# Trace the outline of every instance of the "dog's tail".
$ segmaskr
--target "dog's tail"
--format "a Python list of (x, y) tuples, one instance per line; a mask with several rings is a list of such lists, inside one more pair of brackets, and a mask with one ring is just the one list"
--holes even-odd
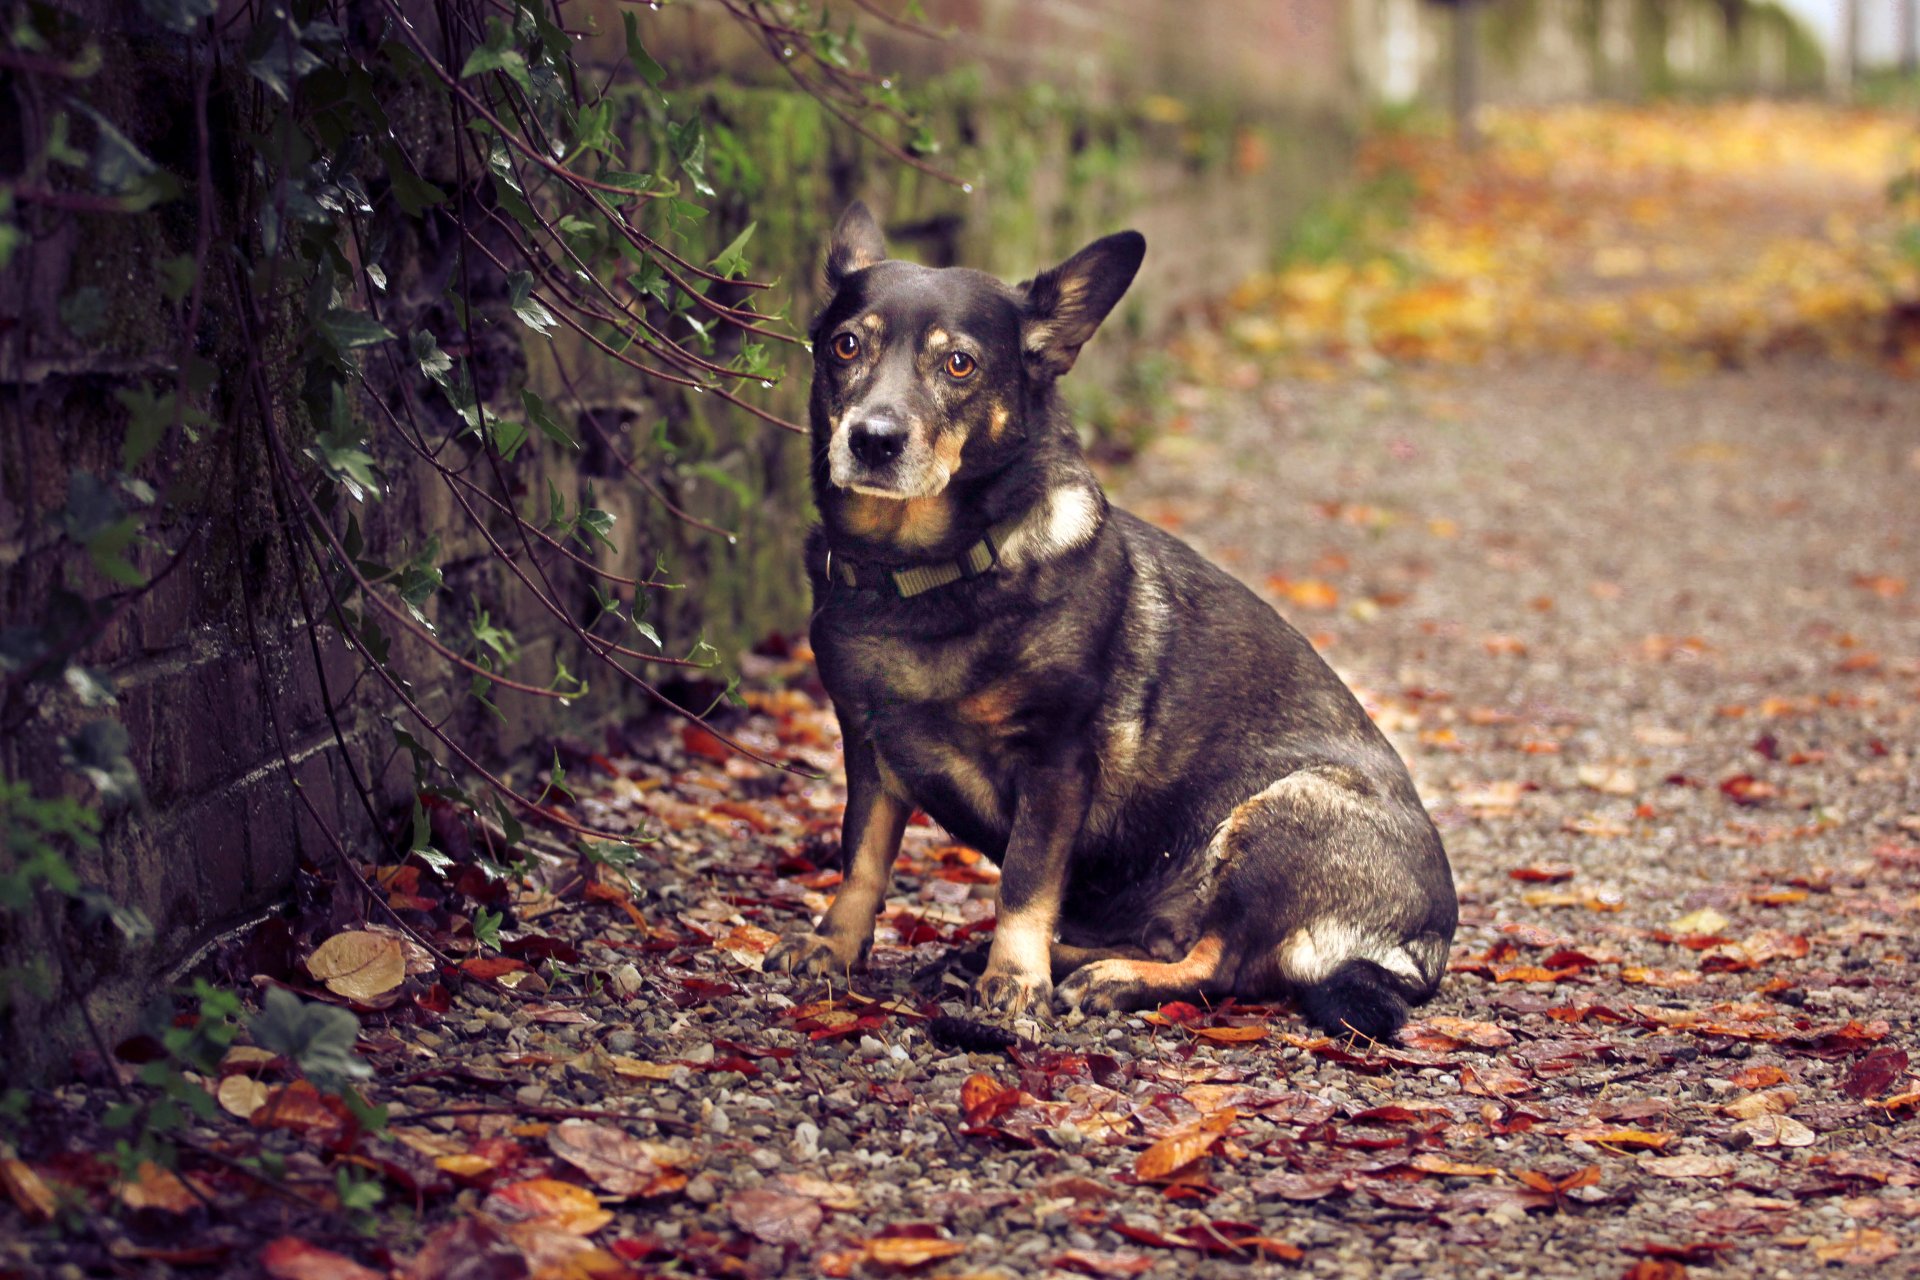
[(1358, 957), (1347, 959), (1323, 979), (1297, 988), (1296, 996), (1307, 1019), (1335, 1036), (1357, 1035), (1374, 1040), (1389, 1040), (1406, 1021), (1409, 1007), (1404, 991), (1405, 983), (1378, 963)]

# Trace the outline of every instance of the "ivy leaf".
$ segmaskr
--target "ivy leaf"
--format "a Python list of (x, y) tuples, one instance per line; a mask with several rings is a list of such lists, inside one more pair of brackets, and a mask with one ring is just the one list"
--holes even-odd
[(258, 1046), (291, 1059), (320, 1088), (336, 1092), (353, 1080), (370, 1078), (373, 1068), (354, 1051), (360, 1023), (350, 1011), (330, 1005), (304, 1002), (284, 988), (269, 987), (263, 997), (263, 1011), (249, 1022), (253, 1037)]
[(616, 519), (612, 513), (596, 508), (585, 508), (579, 513), (578, 524), (611, 550), (619, 550), (610, 537)]
[(106, 324), (106, 296), (104, 291), (95, 286), (83, 286), (62, 298), (58, 305), (58, 314), (65, 327), (77, 337), (85, 339), (99, 332)]
[(424, 375), (435, 384), (445, 388), (453, 366), (451, 358), (439, 347), (433, 334), (425, 330), (415, 330), (410, 336), (411, 353)]
[(391, 191), (405, 213), (411, 217), (417, 217), (428, 208), (445, 202), (448, 198), (447, 193), (414, 173), (395, 149), (390, 147), (382, 149), (382, 158)]
[(745, 275), (748, 266), (742, 251), (757, 228), (757, 221), (750, 224), (719, 254), (714, 257), (709, 265), (716, 272), (731, 278), (739, 278)]
[(157, 447), (174, 418), (175, 396), (171, 391), (156, 395), (150, 385), (118, 389), (113, 396), (127, 411), (129, 416), (121, 454), (121, 469), (132, 472)]
[(708, 179), (706, 172), (707, 143), (702, 120), (697, 115), (678, 125), (668, 124), (667, 131), (670, 150), (696, 191), (703, 196), (715, 197), (717, 193)]
[(396, 337), (393, 333), (365, 313), (337, 308), (327, 311), (320, 321), (320, 328), (331, 343), (341, 352), (371, 345)]
[(527, 428), (523, 424), (510, 419), (496, 418), (490, 423), (493, 444), (503, 461), (511, 461), (528, 436)]
[(464, 79), (490, 71), (497, 71), (507, 75), (531, 96), (535, 91), (524, 56), (511, 46), (512, 32), (499, 18), (488, 18), (488, 41), (471, 53), (462, 68), (459, 78)]
[(521, 395), (523, 406), (530, 421), (553, 443), (569, 449), (578, 449), (578, 445), (553, 417), (542, 398), (531, 391), (522, 389)]
[(141, 0), (141, 7), (148, 17), (160, 26), (180, 34), (191, 34), (197, 23), (214, 15), (217, 9), (217, 0)]
[(646, 83), (657, 88), (666, 79), (666, 71), (646, 50), (639, 39), (637, 18), (634, 12), (629, 10), (622, 13), (625, 30), (627, 54), (634, 67)]
[(63, 762), (86, 778), (109, 806), (124, 806), (136, 803), (141, 799), (141, 784), (129, 757), (131, 738), (124, 726), (114, 719), (99, 719), (86, 723), (76, 734), (61, 741)]
[(540, 301), (531, 296), (532, 282), (532, 272), (522, 270), (509, 275), (509, 304), (521, 321), (541, 336), (550, 336), (550, 331), (557, 322), (554, 317)]
[(185, 300), (191, 292), (197, 275), (198, 264), (192, 254), (161, 259), (156, 264), (163, 294), (171, 301), (177, 303)]

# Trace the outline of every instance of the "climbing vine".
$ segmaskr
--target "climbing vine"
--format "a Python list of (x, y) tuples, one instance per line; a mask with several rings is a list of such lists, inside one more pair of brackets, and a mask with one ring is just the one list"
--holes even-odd
[[(254, 576), (280, 566), (310, 655), (339, 761), (375, 830), (389, 827), (374, 782), (386, 765), (341, 719), (367, 689), (389, 717), (387, 751), (412, 765), (415, 801), (401, 841), (434, 860), (432, 807), (463, 812), (497, 862), (538, 826), (593, 861), (632, 857), (633, 836), (599, 831), (545, 801), (566, 786), (561, 764), (531, 789), (489, 769), (429, 688), (455, 672), (469, 704), (496, 718), (500, 692), (568, 704), (614, 686), (704, 725), (719, 654), (702, 639), (672, 652), (653, 618), (659, 594), (682, 586), (664, 552), (644, 572), (616, 573), (613, 552), (635, 539), (588, 484), (556, 480), (556, 467), (588, 451), (673, 519), (721, 541), (734, 532), (689, 508), (673, 479), (690, 476), (753, 496), (741, 480), (684, 450), (669, 424), (688, 404), (723, 405), (776, 431), (799, 432), (768, 396), (803, 343), (753, 261), (755, 223), (718, 234), (737, 142), (713, 126), (649, 49), (660, 3), (565, 5), (537, 0), (248, 0), (141, 0), (138, 14), (111, 30), (48, 4), (12, 4), (0, 48), (0, 85), (19, 110), (0, 147), (0, 270), (38, 290), (59, 274), (52, 314), (0, 336), (0, 358), (16, 382), (75, 365), (111, 380), (110, 413), (75, 430), (114, 434), (57, 477), (22, 463), (7, 479), (18, 565), (33, 565), (33, 609), (0, 620), (0, 735), (55, 723), (73, 785), (47, 796), (19, 777), (0, 780), (6, 863), (0, 867), (0, 933), (14, 933), (34, 903), (67, 900), (133, 938), (148, 926), (77, 876), (70, 856), (96, 847), (142, 799), (111, 677), (88, 662), (95, 647), (176, 574), (235, 580), (248, 643), (267, 674)], [(927, 126), (892, 81), (871, 71), (848, 12), (794, 0), (723, 0), (704, 12), (737, 26), (832, 116), (895, 160), (944, 179)], [(582, 387), (611, 369), (658, 411), (652, 428), (609, 416)], [(357, 879), (343, 836), (297, 782), (293, 800)], [(249, 493), (269, 512), (264, 537), (243, 537), (232, 494)], [(400, 506), (441, 512), (436, 536), (409, 542)], [(523, 644), (507, 616), (532, 616), (569, 645)], [(499, 586), (497, 593), (448, 586), (478, 556)], [(113, 359), (128, 328), (160, 354), (124, 367)], [(917, 29), (919, 16), (856, 0), (864, 16)], [(345, 680), (322, 652), (337, 636), (357, 661)], [(296, 776), (286, 727), (267, 701), (289, 782)]]

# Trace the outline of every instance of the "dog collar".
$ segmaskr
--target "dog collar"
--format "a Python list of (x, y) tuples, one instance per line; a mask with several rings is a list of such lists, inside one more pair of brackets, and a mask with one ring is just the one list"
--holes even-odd
[(1014, 517), (990, 527), (985, 536), (966, 550), (958, 559), (890, 570), (877, 567), (858, 569), (847, 558), (836, 558), (831, 548), (827, 550), (826, 573), (829, 580), (854, 589), (871, 590), (893, 590), (904, 600), (954, 583), (982, 576), (998, 564), (1000, 552), (1007, 540), (1024, 523), (1024, 517)]

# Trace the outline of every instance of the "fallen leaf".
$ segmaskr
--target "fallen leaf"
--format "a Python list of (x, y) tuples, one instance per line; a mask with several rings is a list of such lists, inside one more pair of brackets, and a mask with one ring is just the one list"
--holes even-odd
[(1730, 923), (1729, 919), (1711, 908), (1703, 908), (1673, 921), (1668, 927), (1673, 933), (1685, 936), (1716, 935), (1722, 933)]
[(1889, 1047), (1881, 1047), (1873, 1050), (1851, 1068), (1841, 1083), (1841, 1091), (1845, 1096), (1858, 1100), (1867, 1100), (1885, 1094), (1893, 1084), (1905, 1074), (1909, 1065), (1909, 1055), (1905, 1050)]
[(1502, 1176), (1503, 1171), (1495, 1166), (1460, 1163), (1437, 1154), (1428, 1152), (1415, 1156), (1410, 1163), (1412, 1167), (1426, 1173), (1449, 1176), (1485, 1177), (1493, 1178)]
[(1794, 1089), (1782, 1088), (1749, 1094), (1724, 1105), (1723, 1111), (1739, 1120), (1751, 1119), (1762, 1115), (1786, 1113), (1799, 1102), (1799, 1096)]
[(1576, 1130), (1565, 1135), (1568, 1141), (1579, 1141), (1606, 1148), (1662, 1149), (1674, 1141), (1675, 1135), (1671, 1133), (1626, 1128), (1622, 1129), (1595, 1127)]
[(1729, 1078), (1732, 1083), (1742, 1088), (1752, 1090), (1788, 1082), (1791, 1078), (1787, 1072), (1778, 1066), (1767, 1064), (1745, 1068), (1732, 1074)]
[(680, 1189), (688, 1180), (678, 1167), (688, 1158), (667, 1145), (634, 1138), (614, 1126), (573, 1119), (553, 1127), (546, 1136), (550, 1150), (610, 1194), (621, 1197), (662, 1195)]
[(1400, 1042), (1412, 1047), (1444, 1052), (1467, 1045), (1489, 1049), (1510, 1046), (1516, 1041), (1511, 1033), (1493, 1023), (1440, 1015), (1409, 1024), (1400, 1033)]
[(175, 1214), (186, 1214), (203, 1207), (203, 1200), (192, 1191), (179, 1175), (150, 1161), (145, 1161), (139, 1165), (133, 1177), (119, 1184), (117, 1194), (122, 1204), (133, 1210), (154, 1210)]
[(388, 1273), (366, 1267), (341, 1254), (311, 1244), (297, 1237), (283, 1236), (268, 1243), (261, 1251), (259, 1261), (265, 1273), (276, 1280), (383, 1280)]
[(1667, 989), (1671, 989), (1696, 985), (1703, 981), (1703, 977), (1698, 971), (1629, 966), (1620, 970), (1621, 981), (1631, 984), (1652, 986)]
[(1786, 1147), (1791, 1148), (1811, 1146), (1818, 1140), (1817, 1135), (1803, 1123), (1785, 1114), (1762, 1114), (1734, 1125), (1734, 1133), (1756, 1148)]
[(495, 1187), (483, 1203), (496, 1216), (513, 1221), (536, 1221), (572, 1235), (587, 1237), (613, 1221), (614, 1214), (602, 1206), (593, 1194), (584, 1187), (550, 1178), (538, 1178)]
[(812, 1240), (824, 1220), (824, 1210), (815, 1199), (762, 1187), (737, 1192), (727, 1198), (726, 1207), (735, 1226), (758, 1239), (774, 1244), (805, 1244)]
[(1240, 1043), (1250, 1043), (1264, 1039), (1269, 1033), (1269, 1029), (1261, 1025), (1241, 1025), (1239, 1026), (1219, 1026), (1195, 1028), (1192, 1033), (1197, 1037), (1215, 1043), (1235, 1044)]
[(936, 1260), (955, 1256), (963, 1252), (966, 1245), (959, 1241), (927, 1237), (883, 1236), (866, 1240), (862, 1245), (869, 1260), (881, 1265), (905, 1268), (917, 1267)]
[(1190, 1130), (1173, 1134), (1161, 1139), (1141, 1153), (1134, 1165), (1135, 1176), (1145, 1181), (1156, 1181), (1164, 1179), (1203, 1156), (1220, 1140), (1219, 1132), (1200, 1130)]
[(1731, 1157), (1694, 1154), (1684, 1154), (1673, 1156), (1642, 1156), (1636, 1166), (1654, 1176), (1671, 1179), (1698, 1178), (1722, 1178), (1732, 1173), (1738, 1163)]
[(323, 942), (306, 960), (308, 972), (335, 993), (360, 1003), (368, 1003), (400, 986), (406, 976), (405, 950), (399, 938), (364, 930), (352, 930), (337, 934)]
[(0, 1184), (21, 1214), (30, 1222), (45, 1222), (52, 1218), (57, 1208), (57, 1203), (51, 1190), (32, 1167), (16, 1158), (9, 1146), (4, 1156), (0, 1158)]
[(216, 1097), (221, 1107), (230, 1114), (243, 1119), (249, 1118), (267, 1102), (269, 1091), (264, 1083), (250, 1076), (237, 1074), (228, 1076), (221, 1080), (216, 1091)]
[(1054, 1258), (1052, 1267), (1091, 1276), (1130, 1276), (1140, 1274), (1153, 1266), (1154, 1260), (1147, 1255), (1125, 1251), (1112, 1251), (1070, 1250)]
[(1865, 1266), (1873, 1266), (1897, 1256), (1901, 1250), (1897, 1241), (1889, 1232), (1874, 1228), (1861, 1228), (1816, 1247), (1815, 1255), (1821, 1262)]

